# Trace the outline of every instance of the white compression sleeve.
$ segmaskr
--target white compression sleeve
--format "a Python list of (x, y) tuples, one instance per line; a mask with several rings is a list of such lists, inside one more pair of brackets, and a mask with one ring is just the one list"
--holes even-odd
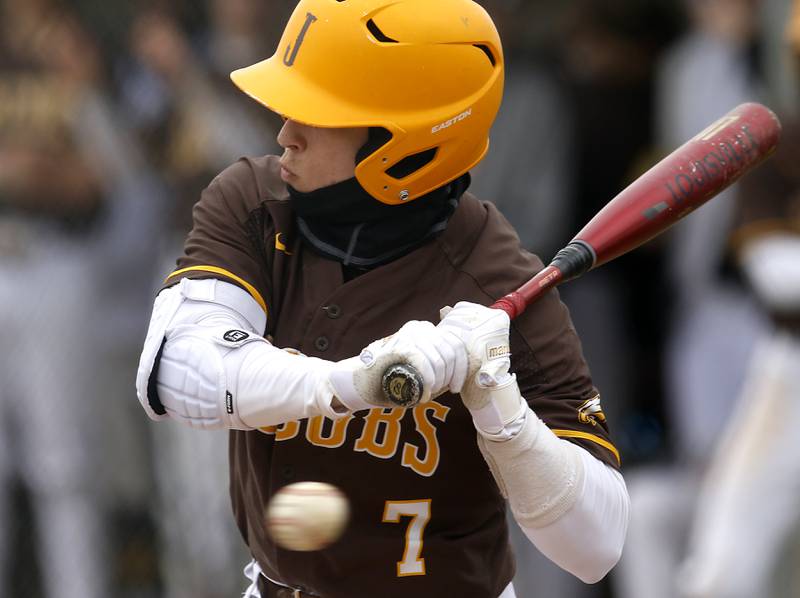
[(513, 515), (527, 536), (542, 553), (555, 563), (587, 583), (599, 581), (619, 559), (627, 528), (629, 499), (622, 477), (575, 444), (557, 437), (531, 410), (527, 410), (521, 431), (510, 440), (496, 442), (478, 434), (479, 446), (503, 492), (507, 496)]
[(594, 583), (600, 580), (610, 571), (620, 558), (628, 526), (630, 503), (628, 492), (621, 474), (601, 462), (579, 446), (573, 444), (574, 449), (579, 453), (584, 465), (583, 486), (573, 506), (557, 520), (543, 527), (537, 528), (520, 524), (525, 534), (542, 554), (586, 583)]

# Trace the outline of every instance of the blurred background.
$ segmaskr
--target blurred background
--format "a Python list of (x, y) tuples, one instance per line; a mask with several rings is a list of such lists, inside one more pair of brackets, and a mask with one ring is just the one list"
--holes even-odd
[[(632, 520), (623, 561), (603, 583), (586, 587), (545, 560), (515, 531), (519, 598), (783, 598), (800, 596), (800, 435), (793, 434), (793, 408), (800, 406), (800, 128), (800, 0), (485, 0), (504, 40), (508, 72), (504, 105), (493, 130), (491, 155), (474, 171), (473, 193), (498, 205), (517, 228), (524, 246), (548, 260), (604, 204), (652, 164), (742, 101), (762, 101), (779, 113), (785, 124), (784, 146), (769, 163), (654, 242), (561, 289), (570, 308), (620, 452), (632, 500)], [(227, 505), (226, 436), (150, 424), (134, 397), (134, 374), (155, 291), (172, 266), (191, 223), (191, 207), (211, 178), (240, 156), (276, 152), (277, 119), (233, 89), (227, 73), (271, 55), (294, 3), (286, 0), (0, 0), (0, 598), (229, 598), (241, 595), (246, 556)]]

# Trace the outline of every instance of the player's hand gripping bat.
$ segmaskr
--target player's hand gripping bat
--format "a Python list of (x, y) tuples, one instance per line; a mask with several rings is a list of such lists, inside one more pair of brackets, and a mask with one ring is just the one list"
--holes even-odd
[[(501, 298), (489, 307), (503, 310), (513, 319), (552, 287), (581, 275), (636, 248), (662, 232), (729, 186), (772, 154), (776, 148), (780, 137), (781, 124), (773, 112), (758, 103), (747, 103), (739, 106), (708, 127), (651, 168), (610, 201), (555, 257), (550, 264), (517, 290)], [(418, 373), (406, 364), (396, 364), (386, 369), (383, 376), (383, 390), (387, 399), (400, 406), (412, 406), (418, 402), (422, 394), (422, 380)]]

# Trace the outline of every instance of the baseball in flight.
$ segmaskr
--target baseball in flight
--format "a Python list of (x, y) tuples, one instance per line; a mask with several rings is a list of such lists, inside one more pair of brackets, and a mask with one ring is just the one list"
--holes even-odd
[(269, 532), (277, 544), (286, 549), (297, 551), (313, 551), (323, 549), (337, 540), (345, 529), (349, 516), (349, 506), (347, 498), (337, 487), (327, 483), (306, 481), (288, 485), (280, 489), (271, 499), (266, 512), (266, 524)]

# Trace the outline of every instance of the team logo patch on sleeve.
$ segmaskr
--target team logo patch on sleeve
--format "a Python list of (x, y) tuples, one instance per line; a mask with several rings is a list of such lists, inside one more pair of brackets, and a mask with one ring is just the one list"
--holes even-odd
[(249, 338), (249, 334), (243, 331), (239, 330), (228, 330), (223, 336), (223, 340), (230, 342), (239, 342)]
[(590, 424), (596, 426), (598, 422), (605, 422), (606, 418), (603, 412), (601, 404), (600, 395), (598, 394), (581, 405), (578, 410), (578, 418), (581, 423)]

